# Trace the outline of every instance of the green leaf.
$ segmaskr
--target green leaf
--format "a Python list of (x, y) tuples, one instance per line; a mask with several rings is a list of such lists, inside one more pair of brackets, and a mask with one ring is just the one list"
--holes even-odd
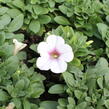
[(68, 72), (63, 72), (63, 76), (66, 83), (70, 88), (73, 88), (75, 86), (75, 82), (74, 78), (72, 74)]
[(31, 105), (28, 100), (25, 99), (23, 102), (23, 109), (31, 109)]
[(5, 33), (5, 38), (8, 39), (12, 39), (14, 36), (14, 34), (12, 33)]
[(50, 0), (48, 3), (49, 3), (50, 8), (56, 7), (55, 6), (55, 1)]
[(64, 93), (64, 85), (60, 84), (56, 84), (52, 86), (51, 86), (48, 91), (50, 94), (60, 94)]
[(101, 57), (98, 61), (96, 65), (96, 67), (103, 68), (101, 67), (105, 68), (108, 68), (108, 64), (107, 60), (103, 57)]
[(47, 15), (41, 15), (41, 17), (40, 15), (38, 19), (41, 24), (46, 24), (50, 22), (51, 21), (51, 17), (50, 17)]
[(22, 27), (24, 18), (24, 16), (25, 15), (21, 14), (17, 16), (16, 16), (10, 24), (8, 28), (9, 33), (10, 32), (14, 32), (18, 30)]
[(44, 92), (44, 88), (43, 88), (42, 84), (41, 84), (37, 82), (38, 83), (35, 83), (31, 84), (28, 90), (28, 94), (27, 97), (28, 95), (31, 96), (33, 98), (39, 98), (42, 93)]
[(68, 19), (62, 16), (56, 16), (54, 19), (56, 23), (64, 25), (70, 25), (70, 22), (67, 20)]
[(106, 73), (104, 79), (105, 79), (105, 83), (106, 87), (108, 87), (109, 89), (109, 83), (108, 85), (109, 81), (109, 68), (105, 70)]
[(40, 22), (36, 20), (32, 20), (30, 24), (29, 23), (29, 28), (32, 32), (36, 33), (39, 32), (40, 28)]
[(87, 103), (85, 102), (81, 102), (83, 103), (78, 104), (75, 109), (86, 109), (87, 105)]
[(38, 0), (31, 0), (31, 4), (36, 4)]
[(30, 47), (30, 49), (31, 49), (36, 52), (37, 52), (37, 45), (36, 44), (32, 44)]
[(2, 90), (0, 90), (0, 101), (7, 101), (9, 98), (8, 94), (6, 92)]
[(79, 90), (75, 90), (74, 93), (77, 99), (80, 99), (82, 97), (83, 93)]
[[(38, 73), (39, 74), (34, 74), (31, 79), (32, 82), (39, 82), (45, 80), (45, 77), (42, 75)], [(36, 79), (36, 77), (37, 77), (37, 78)], [(40, 84), (39, 83), (39, 85), (40, 85)]]
[(75, 105), (75, 99), (71, 97), (68, 97), (69, 106), (70, 105), (72, 105), (72, 107), (75, 107), (76, 103)]
[(6, 90), (7, 88), (8, 94), (9, 92), (10, 96), (14, 88), (12, 85), (7, 85)]
[(15, 88), (19, 90), (23, 90), (25, 85), (25, 81), (23, 80), (24, 79), (20, 80), (16, 83)]
[(108, 26), (107, 25), (102, 23), (98, 23), (97, 25), (99, 33), (102, 35), (102, 39), (104, 40), (105, 39), (108, 28)]
[(106, 48), (106, 54), (108, 57), (109, 59), (109, 48), (107, 46)]
[(4, 26), (8, 25), (10, 23), (11, 19), (9, 15), (5, 14), (4, 15), (0, 17), (0, 29), (4, 29)]
[(104, 97), (109, 97), (109, 90), (105, 88), (103, 89)]
[(8, 10), (8, 8), (6, 7), (1, 7), (0, 10), (0, 15), (1, 15), (5, 14)]
[(10, 57), (5, 61), (4, 66), (7, 72), (10, 74), (14, 73), (17, 69), (18, 67), (19, 61), (17, 57), (16, 56), (12, 56)]
[(61, 98), (57, 100), (59, 101), (58, 102), (60, 106), (65, 107), (68, 103), (67, 99)]
[(24, 34), (20, 34), (22, 33), (18, 34), (14, 34), (14, 37), (12, 37), (16, 39), (20, 42), (24, 41)]
[(109, 24), (109, 15), (105, 17), (107, 18), (106, 19)]
[(106, 99), (104, 103), (107, 108), (108, 109), (109, 109), (109, 99), (107, 99), (107, 101)]
[(101, 77), (97, 79), (97, 82), (100, 88), (103, 89), (103, 77)]
[(27, 56), (26, 52), (22, 51), (17, 54), (19, 60), (24, 60), (28, 57)]
[(13, 51), (14, 49), (13, 45), (8, 45), (10, 44), (6, 43), (1, 46), (0, 47), (0, 56), (2, 56), (4, 58), (8, 58), (8, 57), (13, 55)]
[(74, 63), (70, 63), (72, 64), (69, 64), (68, 71), (73, 74), (76, 76), (74, 77), (83, 77), (83, 73), (79, 68), (72, 65)]
[(38, 106), (39, 105), (33, 104), (31, 102), (31, 109), (39, 109)]
[(59, 8), (60, 11), (65, 14), (67, 13), (67, 9), (68, 9), (66, 6), (62, 5), (60, 5)]
[(21, 98), (13, 98), (12, 100), (14, 103), (17, 109), (21, 109), (22, 107), (22, 103), (20, 99)]
[(104, 43), (108, 46), (106, 47), (109, 47), (109, 39), (106, 39), (108, 40)]
[(54, 0), (58, 3), (60, 3), (66, 1), (64, 0)]
[(0, 45), (2, 45), (4, 43), (5, 39), (5, 35), (2, 31), (2, 33), (0, 33)]
[(22, 13), (17, 9), (9, 9), (7, 12), (8, 15), (12, 18), (14, 18), (20, 15)]
[(81, 61), (77, 58), (74, 58), (72, 62), (72, 65), (79, 67), (81, 65)]
[(13, 5), (23, 10), (25, 9), (25, 7), (24, 9), (25, 5), (23, 1), (21, 0), (14, 0), (13, 3)]
[(37, 5), (33, 6), (34, 11), (36, 15), (38, 15), (47, 14), (49, 10), (46, 8), (39, 6), (40, 5)]
[(59, 104), (55, 101), (44, 101), (40, 103), (40, 108), (43, 109), (43, 108), (46, 109), (57, 109), (57, 105)]

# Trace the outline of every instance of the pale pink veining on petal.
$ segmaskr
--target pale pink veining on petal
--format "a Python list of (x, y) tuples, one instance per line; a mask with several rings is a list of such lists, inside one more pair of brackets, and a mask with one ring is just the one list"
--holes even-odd
[(36, 64), (39, 69), (42, 70), (50, 70), (55, 73), (61, 73), (66, 71), (67, 69), (67, 63), (65, 62), (69, 62), (73, 60), (74, 56), (72, 48), (67, 44), (66, 45), (64, 40), (61, 36), (51, 35), (49, 37), (48, 35), (46, 42), (43, 42), (39, 43), (38, 48), (37, 47), (38, 52), (40, 55), (40, 56), (37, 60)]

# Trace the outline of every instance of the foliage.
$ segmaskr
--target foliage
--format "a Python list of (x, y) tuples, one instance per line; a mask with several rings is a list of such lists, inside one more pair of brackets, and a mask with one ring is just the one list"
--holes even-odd
[[(15, 109), (109, 109), (109, 61), (109, 0), (0, 0), (0, 109), (5, 109), (7, 105), (12, 101), (15, 105)], [(50, 72), (40, 71), (36, 66), (36, 60), (39, 56), (37, 52), (37, 44), (45, 39), (49, 34), (53, 34), (58, 35), (63, 37), (67, 44), (69, 44), (72, 48), (74, 53), (74, 57), (73, 61), (69, 63), (67, 71), (57, 75)], [(27, 43), (27, 47), (15, 56), (13, 56), (14, 46), (12, 39), (16, 39), (21, 42)]]

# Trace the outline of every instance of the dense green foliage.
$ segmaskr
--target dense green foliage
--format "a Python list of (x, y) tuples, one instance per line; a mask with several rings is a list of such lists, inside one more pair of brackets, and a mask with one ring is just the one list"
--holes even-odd
[[(109, 0), (47, 0), (0, 0), (0, 109), (4, 109), (12, 101), (15, 105), (15, 109), (109, 109), (109, 61), (108, 63), (109, 55)], [(36, 60), (38, 56), (36, 47), (39, 42), (46, 38), (48, 34), (53, 34), (62, 36), (65, 40), (73, 49), (75, 57), (73, 61), (69, 63), (67, 71), (60, 74), (53, 74), (49, 70), (48, 72), (40, 71), (36, 66)], [(21, 42), (24, 42), (28, 44), (27, 48), (20, 52), (15, 56), (13, 56), (14, 45), (12, 41), (14, 38)]]

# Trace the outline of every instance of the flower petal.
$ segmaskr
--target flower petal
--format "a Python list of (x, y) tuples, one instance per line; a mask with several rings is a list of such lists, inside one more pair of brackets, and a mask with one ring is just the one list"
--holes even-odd
[(59, 36), (54, 35), (50, 35), (49, 37), (48, 35), (47, 42), (49, 45), (50, 48), (51, 46), (51, 49), (56, 47), (56, 45), (61, 45), (65, 43), (63, 38)]
[(50, 68), (52, 72), (57, 73), (61, 73), (66, 71), (67, 67), (66, 61), (65, 63), (63, 60), (53, 60), (51, 63)]
[(14, 51), (14, 55), (16, 55), (20, 50), (24, 49), (27, 45), (28, 44), (25, 44), (21, 42), (20, 43), (17, 39), (13, 39), (13, 43), (15, 44)]
[(73, 60), (74, 56), (73, 52), (67, 52), (69, 53), (65, 53), (60, 56), (60, 58), (64, 60), (65, 62), (69, 62)]
[(39, 52), (41, 56), (45, 55), (44, 56), (48, 54), (49, 48), (47, 43), (45, 42), (40, 42), (37, 48), (38, 54)]
[(63, 46), (57, 46), (57, 49), (60, 53), (61, 54), (59, 58), (67, 62), (69, 62), (73, 60), (74, 56), (72, 48), (68, 45), (66, 44), (61, 45)]
[(36, 62), (36, 66), (41, 70), (49, 70), (50, 68), (51, 60), (47, 57), (39, 57)]

